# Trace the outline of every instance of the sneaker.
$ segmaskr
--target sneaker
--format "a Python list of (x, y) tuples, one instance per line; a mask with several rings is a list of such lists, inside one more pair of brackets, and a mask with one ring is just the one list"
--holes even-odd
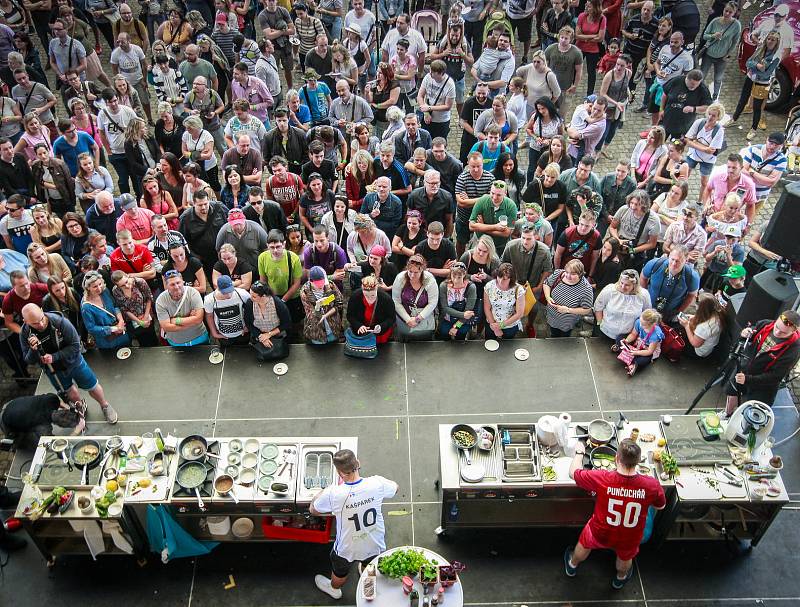
[(746, 140), (750, 141), (756, 136), (756, 132), (754, 129), (750, 129), (746, 135)]
[(7, 552), (10, 552), (22, 549), (27, 545), (27, 540), (19, 535), (13, 535), (7, 534), (0, 542), (0, 550)]
[(572, 566), (570, 562), (572, 554), (572, 549), (569, 547), (567, 547), (564, 553), (564, 560), (565, 572), (567, 576), (571, 577), (575, 577), (577, 574), (577, 567)]
[(314, 579), (316, 585), (318, 589), (335, 599), (339, 599), (342, 597), (342, 593), (341, 589), (337, 589), (332, 587), (330, 579), (329, 579), (322, 575), (316, 575)]
[(104, 406), (106, 407), (102, 407), (103, 414), (106, 421), (107, 422), (112, 425), (116, 424), (118, 420), (118, 415), (114, 408), (109, 405)]
[(621, 590), (624, 586), (631, 578), (633, 574), (633, 568), (632, 566), (626, 575), (626, 577), (622, 579), (615, 575), (612, 581), (612, 587), (616, 590)]
[(643, 105), (633, 110), (636, 113), (643, 113), (647, 112), (647, 107)]

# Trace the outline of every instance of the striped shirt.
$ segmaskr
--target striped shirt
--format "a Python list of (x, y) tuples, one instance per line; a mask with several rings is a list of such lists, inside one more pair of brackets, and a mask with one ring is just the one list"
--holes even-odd
[[(456, 194), (461, 193), (466, 193), (469, 198), (473, 199), (478, 198), (490, 192), (491, 185), (495, 178), (491, 172), (483, 170), (481, 177), (477, 180), (473, 179), (467, 167), (458, 177), (456, 181), (455, 190)], [(471, 207), (463, 207), (457, 206), (457, 221), (464, 225), (468, 225), (472, 209)]]
[[(765, 148), (765, 144), (759, 145), (751, 145), (744, 156), (745, 163), (749, 164), (752, 172), (767, 176), (776, 171), (782, 173), (786, 171), (787, 167), (787, 156), (779, 149), (770, 157), (764, 158)], [(761, 200), (765, 199), (770, 195), (771, 187), (755, 182), (756, 194), (756, 199)]]
[(300, 42), (299, 52), (304, 55), (314, 48), (316, 44), (316, 37), (321, 34), (325, 34), (325, 29), (320, 19), (315, 17), (308, 17), (304, 20), (297, 18), (294, 22), (298, 38)]
[[(555, 304), (572, 308), (592, 308), (594, 296), (592, 287), (583, 276), (578, 283), (574, 285), (567, 284), (560, 278), (564, 270), (556, 270), (556, 272), (545, 280), (545, 284), (551, 287), (550, 297)], [(580, 320), (579, 314), (557, 312), (552, 306), (548, 306), (546, 310), (548, 325), (562, 331), (572, 330)]]

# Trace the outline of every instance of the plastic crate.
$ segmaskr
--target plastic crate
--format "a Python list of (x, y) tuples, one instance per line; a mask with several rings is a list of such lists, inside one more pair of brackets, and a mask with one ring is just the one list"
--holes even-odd
[(296, 541), (300, 542), (325, 544), (330, 541), (333, 524), (333, 517), (327, 517), (324, 531), (273, 525), (273, 518), (269, 516), (262, 517), (262, 526), (264, 537), (270, 539)]

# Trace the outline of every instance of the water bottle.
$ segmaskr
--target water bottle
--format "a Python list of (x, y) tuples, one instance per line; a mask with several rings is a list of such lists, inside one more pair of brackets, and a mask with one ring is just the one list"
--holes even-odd
[(450, 521), (456, 521), (458, 517), (459, 513), (458, 505), (454, 502), (451, 507), (449, 513), (449, 517)]

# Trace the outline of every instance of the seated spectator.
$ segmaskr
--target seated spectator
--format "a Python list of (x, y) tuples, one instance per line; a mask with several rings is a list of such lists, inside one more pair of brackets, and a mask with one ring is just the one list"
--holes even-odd
[(357, 272), (351, 274), (351, 286), (355, 282), (354, 278), (369, 276), (375, 276), (379, 288), (390, 293), (394, 282), (398, 274), (398, 270), (392, 262), (387, 260), (387, 252), (381, 245), (374, 245), (370, 251), (367, 260), (357, 265)]
[(697, 307), (693, 315), (680, 315), (677, 320), (685, 330), (688, 347), (683, 351), (699, 358), (707, 358), (712, 354), (719, 342), (725, 323), (725, 316), (722, 308), (715, 295), (704, 293), (698, 297)]
[(661, 344), (664, 339), (664, 333), (659, 324), (662, 316), (655, 310), (650, 308), (643, 311), (639, 318), (634, 323), (633, 329), (627, 335), (623, 334), (618, 336), (615, 343), (611, 348), (613, 352), (618, 353), (626, 352), (631, 362), (624, 362), (627, 374), (631, 378), (638, 370), (647, 366), (660, 355)]
[(433, 336), (435, 325), (435, 313), (438, 303), (438, 289), (435, 277), (426, 270), (426, 262), (421, 255), (415, 254), (410, 257), (405, 270), (399, 273), (392, 289), (392, 296), (397, 317), (397, 336), (401, 341), (418, 340), (430, 340)]
[[(392, 240), (392, 255), (391, 260), (400, 272), (403, 270), (409, 257), (414, 254), (414, 248), (426, 238), (426, 232), (422, 229), (424, 222), (420, 211), (411, 209), (407, 212), (405, 222), (401, 224), (399, 229)], [(411, 204), (411, 196), (408, 203)]]
[(322, 224), (313, 227), (313, 244), (304, 249), (302, 256), (303, 267), (306, 272), (315, 266), (323, 267), (328, 277), (341, 291), (343, 287), (347, 257), (345, 251), (338, 245), (330, 241), (327, 230)]
[(172, 270), (178, 271), (181, 275), (185, 286), (195, 288), (202, 297), (207, 291), (207, 282), (201, 261), (187, 251), (185, 246), (179, 243), (175, 242), (170, 245), (169, 253), (170, 257), (162, 266), (162, 275), (165, 277)]
[(91, 271), (83, 276), (82, 284), (84, 293), (81, 305), (81, 315), (87, 331), (93, 336), (95, 343), (100, 350), (115, 350), (131, 343), (121, 311), (115, 304), (112, 296), (106, 286), (103, 276), (99, 272)]
[(593, 295), (592, 288), (585, 276), (584, 265), (577, 259), (572, 259), (565, 265), (563, 270), (557, 270), (543, 283), (543, 292), (544, 298), (547, 303), (546, 315), (551, 337), (569, 337), (583, 316), (592, 313)]
[(476, 314), (477, 294), (476, 284), (468, 280), (466, 265), (459, 261), (451, 264), (449, 277), (439, 285), (439, 303), (441, 311), (439, 326), (439, 334), (443, 339), (464, 340), (477, 320)]
[(71, 284), (72, 278), (72, 273), (62, 257), (57, 253), (48, 253), (42, 244), (33, 242), (27, 246), (27, 256), (30, 263), (28, 270), (28, 276), (32, 282), (46, 283), (51, 276), (65, 280), (69, 284)]
[(164, 276), (166, 290), (159, 295), (156, 301), (156, 313), (162, 333), (167, 343), (174, 347), (189, 347), (208, 343), (209, 337), (204, 324), (204, 310), (202, 296), (194, 287), (185, 285), (180, 272), (176, 270), (168, 270)]
[(340, 341), (344, 335), (344, 325), (343, 321), (344, 301), (342, 294), (335, 284), (329, 281), (325, 270), (319, 266), (313, 266), (309, 272), (309, 279), (300, 290), (300, 296), (305, 314), (303, 325), (303, 335), (312, 345), (322, 345)]
[(111, 278), (114, 284), (112, 291), (114, 302), (122, 314), (126, 324), (126, 331), (132, 340), (136, 340), (140, 347), (149, 347), (159, 345), (153, 321), (153, 300), (152, 291), (145, 280), (131, 275), (121, 270), (116, 270), (111, 273)]
[(292, 322), (289, 310), (281, 298), (274, 295), (268, 286), (257, 280), (250, 288), (250, 299), (245, 302), (243, 315), (251, 347), (255, 349), (258, 362), (263, 362), (281, 359), (289, 356), (288, 334), (291, 328)]
[(427, 232), (427, 238), (415, 246), (414, 253), (420, 255), (426, 260), (427, 271), (434, 275), (438, 282), (449, 276), (451, 264), (456, 261), (457, 257), (455, 247), (449, 239), (444, 238), (444, 228), (440, 222), (435, 221), (428, 225)]
[(387, 343), (394, 332), (395, 318), (395, 307), (391, 296), (385, 291), (378, 288), (378, 282), (374, 276), (367, 276), (361, 279), (361, 287), (353, 292), (348, 300), (347, 313), (348, 324), (356, 335), (364, 335), (371, 331), (376, 335), (376, 343)]
[(230, 276), (223, 275), (218, 278), (216, 288), (204, 298), (205, 319), (211, 335), (222, 346), (243, 345), (249, 342), (244, 321), (243, 310), (245, 303), (250, 297), (248, 291), (235, 287)]
[(525, 313), (525, 288), (517, 282), (517, 276), (513, 264), (506, 262), (502, 262), (496, 271), (494, 278), (484, 288), (483, 308), (487, 327), (485, 335), (487, 339), (513, 339), (522, 328), (522, 319)]
[(212, 285), (216, 290), (218, 279), (222, 276), (228, 276), (232, 281), (233, 286), (248, 292), (253, 281), (253, 268), (244, 260), (240, 260), (237, 256), (235, 248), (230, 244), (226, 243), (221, 246), (219, 252), (219, 259), (214, 265), (212, 273)]
[(633, 269), (627, 269), (622, 271), (616, 283), (606, 285), (599, 293), (594, 305), (594, 313), (600, 332), (615, 341), (618, 336), (630, 333), (636, 320), (644, 310), (650, 308), (651, 304), (649, 292), (639, 285), (639, 273)]

